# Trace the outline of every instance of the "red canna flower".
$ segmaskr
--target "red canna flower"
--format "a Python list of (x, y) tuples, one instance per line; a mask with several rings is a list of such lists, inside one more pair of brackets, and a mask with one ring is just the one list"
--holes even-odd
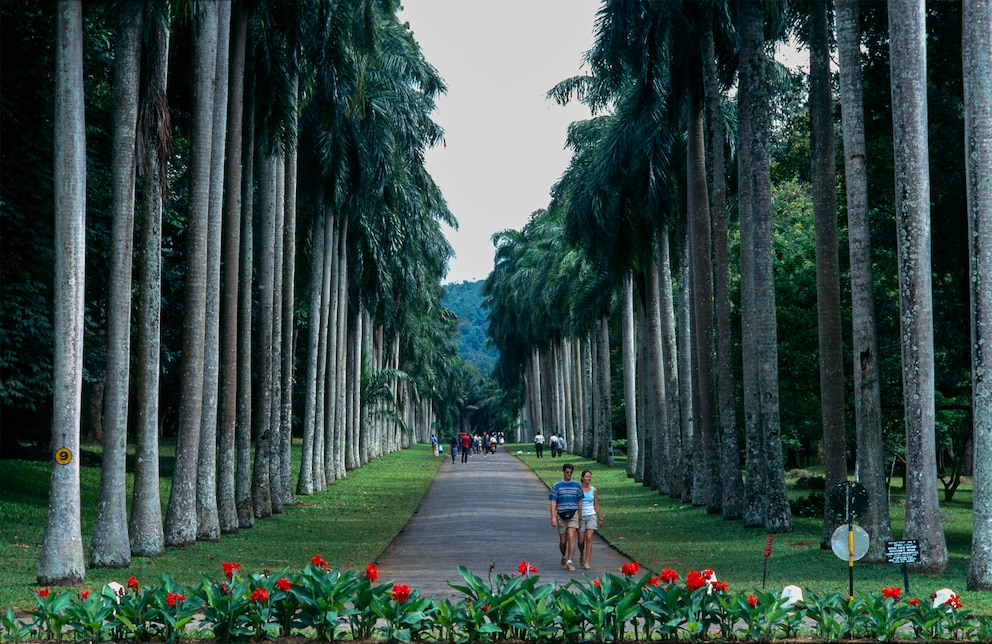
[(407, 600), (411, 593), (410, 588), (405, 584), (394, 583), (391, 593), (393, 600), (399, 603)]
[(728, 584), (724, 581), (717, 580), (717, 581), (710, 582), (712, 590), (716, 592), (728, 592)]
[(135, 576), (131, 576), (127, 581), (127, 587), (136, 591), (138, 590), (139, 586), (139, 582)]
[(48, 597), (50, 593), (50, 589), (47, 587), (41, 589), (37, 589), (34, 591), (39, 597), (44, 599)]
[(906, 602), (911, 606), (917, 606), (921, 604), (921, 601), (917, 598), (914, 597)]
[(310, 561), (315, 567), (324, 568), (328, 566), (328, 562), (323, 559), (319, 553), (312, 557)]
[(593, 581), (594, 587), (595, 585), (598, 589), (599, 588), (601, 587), (601, 583), (599, 579), (594, 579)]
[(646, 585), (655, 586), (659, 586), (661, 582), (661, 577), (654, 575), (649, 578)]
[(166, 597), (165, 601), (167, 605), (171, 608), (175, 608), (177, 603), (177, 602), (185, 600), (187, 598), (185, 596), (174, 592), (169, 592)]
[(714, 573), (712, 569), (707, 568), (702, 571), (702, 575), (706, 580), (710, 580), (714, 575)]
[(671, 569), (667, 568), (663, 569), (660, 576), (661, 582), (666, 583), (671, 583), (676, 582), (679, 578), (679, 574), (675, 571)]
[(694, 570), (690, 570), (686, 577), (686, 583), (687, 589), (691, 592), (703, 587), (706, 586), (706, 577), (702, 574)]
[(749, 595), (747, 599), (747, 604), (748, 602), (749, 607), (754, 608), (756, 607), (758, 603), (758, 599), (757, 597), (753, 595)]
[(636, 575), (639, 569), (639, 564), (637, 561), (622, 563), (621, 570), (622, 574), (626, 576), (632, 576)]
[(222, 562), (222, 566), (225, 572), (227, 579), (233, 579), (234, 574), (238, 572), (240, 568), (240, 564), (236, 562)]
[(292, 585), (288, 578), (282, 577), (277, 580), (274, 585), (276, 588), (282, 591), (289, 591)]
[(532, 565), (525, 561), (522, 561), (518, 566), (518, 570), (521, 574), (525, 576), (529, 573), (538, 574), (538, 569)]
[(944, 602), (944, 605), (950, 606), (953, 609), (962, 609), (962, 604), (959, 595), (953, 594)]
[(90, 590), (84, 590), (79, 593), (79, 595), (80, 599), (84, 600), (88, 599), (88, 598), (90, 594)]
[(880, 589), (884, 598), (890, 598), (894, 600), (898, 600), (901, 595), (901, 587), (888, 587)]
[(481, 610), (484, 613), (489, 611), (491, 607), (489, 604), (485, 604), (486, 605), (483, 605)]
[(366, 563), (366, 569), (365, 576), (373, 583), (377, 580), (378, 576), (378, 572), (377, 568), (370, 563)]
[(250, 598), (250, 601), (256, 603), (261, 603), (268, 600), (269, 597), (267, 589), (263, 587), (259, 587), (252, 591)]

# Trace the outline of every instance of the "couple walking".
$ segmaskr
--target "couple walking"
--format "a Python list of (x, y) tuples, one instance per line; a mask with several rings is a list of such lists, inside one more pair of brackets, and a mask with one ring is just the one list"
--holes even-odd
[(549, 493), (551, 516), (551, 525), (558, 530), (562, 567), (571, 570), (575, 570), (574, 555), (578, 548), (581, 567), (591, 570), (592, 539), (603, 518), (598, 501), (598, 494), (595, 487), (591, 486), (592, 473), (588, 469), (582, 472), (580, 483), (572, 479), (574, 468), (569, 462), (562, 466), (563, 479), (553, 485)]

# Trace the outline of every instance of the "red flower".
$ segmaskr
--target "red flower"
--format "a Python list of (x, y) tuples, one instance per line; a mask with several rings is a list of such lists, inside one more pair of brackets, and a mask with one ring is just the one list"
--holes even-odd
[(666, 583), (671, 583), (675, 582), (679, 579), (679, 575), (676, 571), (667, 568), (663, 569), (660, 576), (661, 582)]
[(662, 580), (659, 576), (655, 575), (649, 578), (646, 585), (655, 586), (659, 586)]
[(232, 579), (234, 574), (240, 569), (240, 563), (232, 562), (222, 562), (222, 566), (225, 572), (227, 579)]
[(882, 588), (881, 592), (884, 598), (890, 598), (894, 600), (898, 600), (901, 595), (901, 587), (889, 587), (887, 588)]
[(638, 572), (639, 568), (639, 563), (635, 561), (622, 564), (621, 569), (622, 574), (626, 576), (634, 576)]
[(758, 599), (757, 597), (753, 595), (749, 595), (747, 599), (747, 604), (748, 602), (749, 607), (754, 608), (756, 607), (758, 603)]
[(269, 597), (267, 589), (263, 587), (259, 587), (252, 591), (250, 598), (250, 601), (256, 603), (261, 603), (268, 600)]
[(377, 568), (370, 563), (366, 563), (366, 570), (365, 575), (369, 580), (371, 582), (375, 582), (378, 577), (378, 572)]
[(312, 557), (310, 561), (314, 566), (319, 568), (323, 568), (328, 566), (328, 562), (323, 559), (319, 553)]
[(486, 605), (483, 605), (481, 610), (484, 613), (489, 611), (491, 607), (489, 604), (485, 604)]
[(139, 584), (138, 580), (135, 576), (131, 576), (127, 581), (127, 587), (136, 591), (138, 590)]
[(921, 604), (921, 601), (917, 598), (914, 597), (906, 602), (911, 606), (917, 606)]
[(166, 597), (165, 601), (167, 605), (171, 608), (175, 608), (177, 603), (177, 602), (185, 600), (187, 598), (185, 596), (174, 592), (169, 592)]
[(710, 582), (713, 591), (720, 592), (728, 592), (728, 586), (726, 582), (717, 580), (717, 581)]
[(393, 599), (397, 602), (402, 602), (407, 600), (411, 593), (410, 588), (405, 584), (394, 583), (391, 593)]
[(50, 593), (50, 588), (46, 587), (47, 588), (37, 589), (34, 591), (39, 597), (44, 599), (48, 597)]
[(282, 577), (275, 582), (274, 587), (282, 591), (289, 591), (292, 585), (288, 578)]
[(706, 580), (710, 580), (714, 575), (714, 573), (712, 569), (707, 568), (702, 571), (702, 575)]
[(90, 594), (90, 590), (84, 590), (79, 593), (79, 595), (80, 599), (84, 600), (88, 599), (88, 598)]
[(528, 564), (525, 560), (518, 565), (518, 570), (522, 575), (527, 576), (528, 572), (536, 574), (538, 573), (538, 569), (532, 565)]
[(944, 602), (944, 605), (950, 606), (953, 609), (958, 609), (962, 608), (962, 603), (961, 603), (959, 595), (953, 594)]
[(691, 592), (703, 587), (706, 586), (706, 577), (702, 574), (694, 570), (690, 570), (686, 577), (686, 581), (687, 589)]
[(594, 587), (595, 585), (598, 589), (599, 588), (601, 587), (601, 583), (599, 579), (594, 579), (593, 581)]

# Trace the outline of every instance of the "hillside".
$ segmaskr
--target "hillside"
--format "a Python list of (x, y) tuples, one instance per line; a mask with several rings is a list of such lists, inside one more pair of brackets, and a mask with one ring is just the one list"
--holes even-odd
[(457, 339), (460, 354), (466, 362), (476, 365), (482, 375), (488, 375), (493, 369), (497, 356), (496, 348), (486, 345), (488, 322), (487, 313), (482, 307), (484, 280), (471, 282), (466, 281), (444, 285), (443, 305), (458, 317), (460, 335)]

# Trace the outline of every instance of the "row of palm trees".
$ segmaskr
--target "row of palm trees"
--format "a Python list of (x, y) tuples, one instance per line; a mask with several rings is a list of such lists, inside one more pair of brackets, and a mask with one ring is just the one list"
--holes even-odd
[[(451, 251), (439, 225), (456, 223), (424, 165), (423, 152), (443, 135), (431, 118), (435, 97), (446, 89), (436, 70), (425, 60), (409, 28), (397, 19), (398, 0), (216, 0), (181, 2), (134, 0), (108, 4), (104, 19), (112, 20), (114, 65), (112, 247), (108, 307), (103, 463), (99, 504), (88, 555), (89, 566), (125, 567), (133, 556), (157, 556), (166, 547), (216, 540), (282, 510), (298, 494), (313, 494), (376, 457), (427, 438), (436, 422), (447, 422), (458, 396), (448, 396), (455, 376), (454, 318), (441, 305), (441, 286)], [(85, 573), (79, 499), (79, 439), (82, 368), (86, 179), (83, 73), (83, 7), (80, 0), (59, 0), (57, 7), (55, 150), (56, 222), (56, 287), (53, 445), (57, 451), (51, 479), (50, 505), (37, 576), (40, 584), (81, 582)], [(163, 206), (174, 194), (170, 179), (186, 185), (189, 205), (182, 226), (185, 278), (176, 454), (167, 508), (163, 516), (159, 484), (160, 386)], [(172, 149), (174, 131), (167, 84), (187, 81), (190, 88), (188, 155)], [(190, 71), (169, 68), (170, 37), (176, 28), (191, 31)], [(128, 518), (125, 467), (129, 416), (136, 435), (134, 489)], [(294, 484), (289, 473), (293, 425), (303, 438), (303, 466)], [(303, 401), (302, 420), (293, 415), (294, 390)]]
[[(535, 213), (524, 229), (497, 234), (497, 264), (486, 284), (492, 339), (501, 351), (496, 373), (507, 387), (522, 381), (527, 425), (563, 434), (583, 454), (600, 457), (589, 437), (602, 431), (597, 414), (584, 414), (572, 390), (598, 404), (589, 374), (609, 372), (606, 322), (616, 308), (620, 310), (629, 474), (659, 491), (772, 533), (793, 528), (784, 481), (779, 404), (769, 156), (770, 94), (775, 72), (769, 52), (789, 23), (800, 25), (811, 55), (809, 112), (811, 120), (823, 441), (828, 489), (846, 479), (842, 335), (840, 310), (833, 105), (829, 66), (832, 14), (838, 50), (850, 252), (858, 477), (872, 500), (862, 524), (870, 535), (869, 560), (884, 561), (885, 542), (891, 538), (883, 455), (861, 85), (860, 25), (857, 0), (816, 1), (795, 6), (751, 0), (604, 0), (598, 16), (595, 46), (586, 54), (590, 73), (562, 82), (549, 93), (559, 101), (583, 100), (595, 116), (570, 128), (573, 160), (555, 188), (549, 209)], [(920, 541), (920, 571), (939, 572), (947, 566), (947, 549), (939, 517), (936, 471), (926, 112), (925, 1), (889, 0), (896, 187), (907, 482), (905, 538)], [(992, 87), (989, 68), (990, 2), (964, 0), (964, 55), (972, 270), (975, 522), (969, 588), (992, 589), (992, 449), (983, 345), (989, 319), (987, 278), (982, 271), (992, 239), (985, 230), (992, 207), (989, 124)], [(744, 445), (739, 445), (730, 280), (739, 280)], [(727, 219), (735, 204), (740, 236), (739, 275), (730, 275)], [(824, 508), (823, 540), (826, 544), (837, 520)], [(731, 196), (727, 179), (736, 176), (736, 190)]]

